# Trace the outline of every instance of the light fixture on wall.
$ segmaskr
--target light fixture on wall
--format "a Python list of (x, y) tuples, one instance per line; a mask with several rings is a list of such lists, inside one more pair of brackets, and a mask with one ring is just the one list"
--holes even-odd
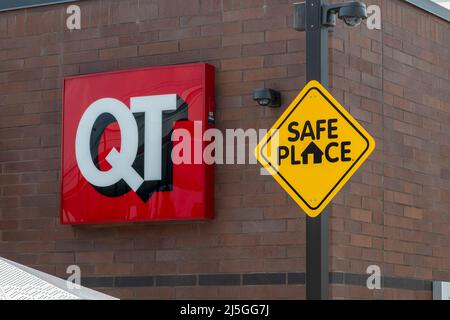
[(273, 89), (267, 88), (259, 88), (254, 90), (253, 95), (253, 100), (257, 102), (260, 106), (266, 106), (274, 108), (280, 107), (281, 105), (281, 96), (280, 92)]
[[(352, 27), (358, 26), (361, 22), (363, 20), (367, 18), (367, 9), (365, 4), (357, 1), (340, 3), (329, 4), (319, 1), (313, 1), (309, 4), (312, 6), (316, 5), (321, 12), (320, 22), (310, 17), (310, 24), (308, 25), (309, 29), (314, 29), (320, 26), (330, 28), (332, 31), (332, 27), (336, 26), (336, 18), (343, 20), (346, 25)], [(293, 28), (298, 31), (305, 31), (307, 22), (306, 7), (305, 2), (303, 2), (294, 4), (294, 11)]]

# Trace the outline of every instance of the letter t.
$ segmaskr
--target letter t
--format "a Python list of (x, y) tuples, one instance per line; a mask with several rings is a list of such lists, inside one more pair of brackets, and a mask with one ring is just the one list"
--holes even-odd
[(131, 112), (136, 113), (144, 112), (145, 128), (144, 174), (144, 180), (149, 181), (162, 180), (162, 165), (161, 161), (162, 153), (162, 111), (167, 110), (176, 110), (176, 103), (177, 99), (176, 94), (169, 94), (165, 95), (146, 96), (138, 97), (132, 97), (130, 100)]

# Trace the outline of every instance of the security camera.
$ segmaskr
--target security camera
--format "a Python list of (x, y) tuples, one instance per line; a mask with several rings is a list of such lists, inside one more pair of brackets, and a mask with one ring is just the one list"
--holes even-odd
[(353, 27), (358, 26), (362, 20), (367, 18), (367, 14), (366, 5), (361, 2), (345, 2), (347, 3), (328, 4), (323, 5), (322, 18), (322, 24), (329, 27), (332, 27), (336, 25), (336, 16), (340, 19), (344, 21), (347, 26)]
[(281, 97), (280, 92), (277, 91), (269, 88), (259, 88), (254, 90), (253, 95), (253, 100), (257, 102), (260, 106), (279, 107), (280, 107), (281, 103)]

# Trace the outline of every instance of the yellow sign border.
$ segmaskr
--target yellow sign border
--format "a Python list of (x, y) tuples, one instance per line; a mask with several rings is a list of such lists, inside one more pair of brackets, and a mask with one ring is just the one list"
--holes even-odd
[[(254, 151), (255, 157), (262, 165), (288, 193), (305, 212), (309, 217), (317, 217), (351, 177), (365, 161), (375, 148), (375, 142), (373, 138), (350, 114), (318, 81), (313, 80), (308, 82), (288, 107), (278, 119), (266, 135), (259, 142)], [(286, 120), (307, 94), (315, 88), (336, 110), (363, 138), (367, 142), (367, 146), (361, 155), (356, 159), (352, 165), (344, 174), (329, 193), (324, 197), (317, 207), (311, 207), (302, 197), (276, 169), (271, 164), (262, 153), (263, 149), (271, 138)]]

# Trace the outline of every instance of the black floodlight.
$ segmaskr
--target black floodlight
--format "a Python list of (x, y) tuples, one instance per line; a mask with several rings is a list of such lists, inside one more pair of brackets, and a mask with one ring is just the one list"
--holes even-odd
[(269, 88), (259, 88), (254, 90), (253, 95), (253, 100), (257, 102), (260, 106), (279, 107), (281, 106), (281, 97), (280, 92), (277, 91)]

